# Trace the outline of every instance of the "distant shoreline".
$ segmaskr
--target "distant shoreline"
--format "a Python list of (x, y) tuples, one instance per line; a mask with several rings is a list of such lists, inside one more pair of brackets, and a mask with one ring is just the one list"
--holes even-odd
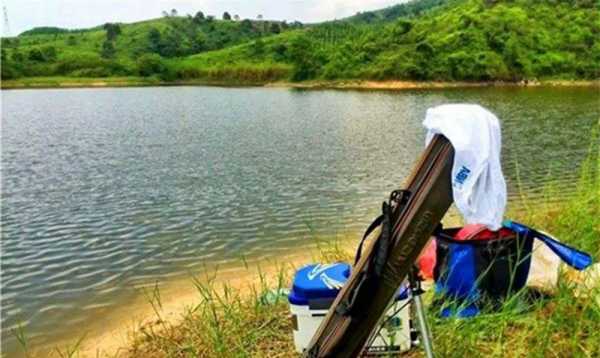
[(437, 89), (456, 88), (505, 87), (581, 87), (600, 88), (600, 80), (550, 80), (513, 82), (497, 81), (473, 82), (458, 81), (454, 82), (444, 81), (416, 81), (394, 80), (377, 81), (361, 80), (335, 80), (331, 81), (321, 80), (298, 82), (289, 82), (285, 81), (275, 82), (240, 82), (199, 80), (163, 81), (157, 78), (129, 77), (85, 78), (51, 77), (32, 77), (15, 80), (2, 81), (0, 85), (2, 90), (19, 89), (41, 89), (96, 88), (143, 87), (176, 86), (205, 86), (228, 87), (258, 87), (281, 88), (314, 89), (383, 90)]

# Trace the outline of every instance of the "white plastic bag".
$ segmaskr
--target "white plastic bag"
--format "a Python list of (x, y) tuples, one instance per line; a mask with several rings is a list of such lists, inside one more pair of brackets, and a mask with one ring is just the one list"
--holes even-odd
[(423, 124), (428, 130), (426, 144), (430, 142), (434, 134), (442, 134), (451, 142), (455, 150), (455, 155), (452, 172), (453, 197), (457, 207), (468, 224), (483, 224), (492, 230), (498, 230), (501, 226), (506, 204), (506, 184), (502, 173), (500, 161), (501, 141), (501, 135), (499, 122), (495, 115), (479, 105), (461, 104), (449, 104), (428, 109)]

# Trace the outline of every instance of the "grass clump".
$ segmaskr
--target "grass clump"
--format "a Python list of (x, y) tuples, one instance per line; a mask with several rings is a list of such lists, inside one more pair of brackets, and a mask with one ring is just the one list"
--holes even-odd
[[(146, 327), (139, 332), (128, 353), (132, 357), (280, 357), (297, 356), (293, 348), (291, 324), (288, 317), (288, 304), (282, 289), (289, 286), (293, 269), (281, 266), (275, 275), (259, 274), (258, 281), (245, 289), (224, 284), (219, 285), (213, 278), (194, 281), (200, 297), (200, 303), (188, 310), (180, 323), (170, 324), (159, 319), (160, 325)], [(508, 299), (499, 310), (470, 319), (438, 319), (435, 310), (429, 312), (436, 354), (445, 357), (483, 356), (497, 357), (600, 356), (600, 292), (598, 286), (586, 288), (578, 287), (567, 279), (568, 274), (563, 272), (555, 293), (551, 296), (539, 296), (534, 300), (528, 299), (525, 289)], [(541, 210), (509, 215), (516, 219), (548, 231), (565, 242), (587, 251), (596, 258), (600, 256), (600, 160), (593, 154), (584, 167), (574, 195), (561, 202), (543, 205)], [(351, 261), (351, 248), (342, 247), (338, 241), (332, 244), (318, 243), (319, 256), (317, 262)], [(416, 348), (409, 355), (421, 356), (422, 352)]]
[[(200, 302), (185, 313), (182, 321), (177, 325), (172, 325), (162, 320), (157, 309), (158, 319), (154, 325), (148, 325), (142, 328), (130, 351), (132, 357), (214, 357), (237, 356), (241, 353), (252, 356), (260, 356), (264, 354), (271, 356), (286, 356), (281, 352), (290, 352), (293, 348), (291, 338), (287, 333), (292, 329), (289, 320), (285, 319), (287, 306), (282, 297), (276, 294), (272, 301), (266, 298), (271, 291), (267, 288), (266, 281), (250, 286), (249, 295), (226, 284), (218, 285), (212, 280), (205, 282), (197, 280), (195, 284), (200, 297)], [(284, 271), (280, 271), (279, 282), (283, 283), (285, 279)]]

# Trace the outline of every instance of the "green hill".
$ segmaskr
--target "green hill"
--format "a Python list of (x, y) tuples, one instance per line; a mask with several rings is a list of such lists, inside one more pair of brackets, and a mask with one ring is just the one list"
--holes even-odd
[(2, 38), (2, 78), (7, 79), (20, 77), (47, 76), (98, 77), (133, 75), (140, 74), (140, 64), (148, 63), (152, 64), (158, 60), (191, 55), (221, 49), (262, 37), (280, 33), (302, 25), (296, 24), (289, 25), (284, 22), (268, 21), (249, 21), (217, 20), (211, 17), (205, 17), (199, 13), (195, 17), (170, 15), (157, 19), (128, 24), (108, 24), (90, 29), (70, 30), (53, 27), (36, 28), (25, 32), (15, 38)]
[(449, 2), (448, 0), (420, 0), (418, 1), (411, 1), (398, 4), (378, 10), (372, 11), (360, 12), (353, 16), (340, 20), (341, 21), (356, 23), (365, 23), (369, 24), (376, 23), (390, 22), (402, 17), (412, 17), (417, 16), (431, 9), (445, 4)]
[(269, 63), (286, 64), (294, 68), (290, 76), (295, 80), (318, 79), (361, 79), (464, 80), (471, 81), (494, 80), (516, 80), (538, 78), (588, 79), (598, 78), (600, 61), (600, 24), (597, 5), (590, 1), (569, 2), (563, 1), (530, 0), (498, 1), (467, 0), (448, 2), (445, 6), (437, 7), (416, 17), (402, 17), (390, 23), (358, 24), (351, 22), (332, 22), (270, 39), (262, 52), (252, 51), (253, 43), (191, 57), (183, 62), (188, 69), (194, 66), (219, 66), (226, 67)]
[(595, 79), (599, 77), (600, 55), (600, 28), (599, 5), (593, 0), (417, 0), (372, 12), (360, 13), (346, 19), (303, 27), (268, 22), (197, 20), (191, 17), (169, 17), (127, 25), (118, 25), (120, 32), (111, 35), (113, 25), (88, 31), (33, 34), (12, 39), (3, 39), (3, 79), (24, 76), (61, 76), (84, 77), (123, 76), (156, 76), (166, 81), (181, 80), (240, 83), (261, 83), (279, 80), (330, 80), (345, 79), (388, 80), (397, 79), (420, 80), (470, 81), (538, 79)]

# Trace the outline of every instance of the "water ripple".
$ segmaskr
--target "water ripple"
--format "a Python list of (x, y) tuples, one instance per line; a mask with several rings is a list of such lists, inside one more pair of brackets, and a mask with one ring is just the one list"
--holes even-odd
[(296, 246), (313, 246), (316, 238), (362, 232), (388, 192), (400, 185), (423, 147), (424, 132), (420, 124), (427, 107), (448, 102), (477, 102), (491, 108), (503, 120), (503, 162), (512, 205), (516, 205), (522, 193), (541, 195), (540, 186), (555, 185), (564, 196), (573, 192), (581, 161), (587, 156), (591, 129), (600, 117), (596, 92), (582, 89), (488, 89), (378, 93), (329, 91), (309, 92), (268, 89), (167, 88), (2, 91), (2, 315), (2, 349), (13, 353), (16, 342), (9, 331), (22, 324), (35, 344), (47, 343), (71, 328), (84, 324), (143, 287), (212, 265), (231, 265), (243, 256), (255, 259), (276, 257)]

